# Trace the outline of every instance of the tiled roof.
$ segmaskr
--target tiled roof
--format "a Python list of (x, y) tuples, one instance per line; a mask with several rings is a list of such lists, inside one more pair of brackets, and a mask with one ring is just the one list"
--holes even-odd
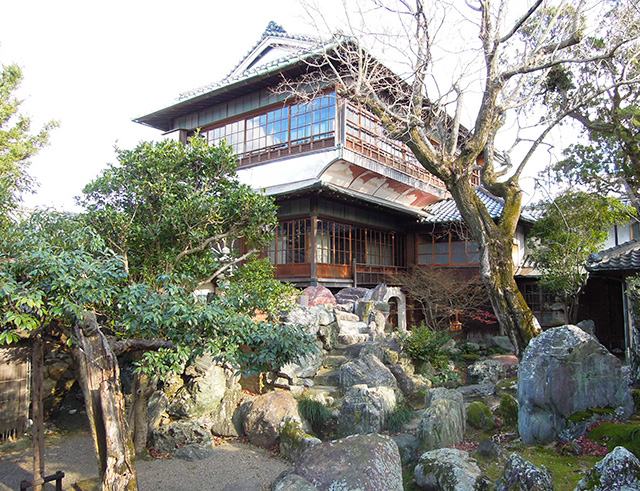
[[(178, 99), (183, 100), (203, 94), (225, 85), (247, 78), (272, 71), (285, 66), (293, 61), (299, 61), (302, 55), (309, 54), (320, 51), (318, 48), (325, 48), (332, 43), (322, 41), (318, 38), (308, 36), (289, 34), (278, 24), (271, 20), (259, 39), (224, 78), (211, 84), (189, 91), (179, 95)], [(296, 41), (301, 41), (305, 43), (313, 43), (313, 47), (301, 47), (287, 55), (274, 60), (266, 64), (245, 70), (235, 75), (233, 75), (236, 70), (255, 49), (268, 37), (273, 37)]]
[[(424, 209), (428, 216), (420, 221), (425, 223), (444, 223), (459, 222), (463, 221), (462, 217), (453, 199), (449, 198), (432, 204)], [(504, 208), (504, 201), (500, 198), (493, 195), (481, 187), (477, 187), (475, 192), (487, 209), (492, 218), (497, 218), (501, 216)], [(521, 219), (528, 221), (535, 221), (534, 217), (526, 210), (522, 210)]]
[(633, 240), (591, 255), (587, 262), (586, 269), (591, 272), (604, 271), (640, 270), (640, 241)]

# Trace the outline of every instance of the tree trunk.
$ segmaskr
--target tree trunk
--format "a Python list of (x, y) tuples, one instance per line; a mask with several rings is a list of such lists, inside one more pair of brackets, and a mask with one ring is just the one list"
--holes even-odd
[(134, 381), (133, 395), (133, 400), (129, 417), (129, 425), (134, 445), (135, 453), (138, 454), (144, 451), (146, 447), (148, 434), (148, 401), (154, 389), (154, 384), (150, 384), (147, 375), (140, 373), (136, 373)]
[(44, 374), (43, 357), (43, 342), (40, 332), (33, 337), (32, 352), (32, 364), (31, 368), (32, 372), (32, 411), (33, 429), (32, 434), (33, 456), (33, 487), (34, 491), (43, 491), (43, 480), (45, 476), (44, 455), (44, 424), (43, 401), (43, 378)]
[(117, 360), (106, 338), (100, 330), (94, 313), (86, 313), (83, 321), (74, 327), (74, 347), (73, 352), (78, 368), (78, 379), (83, 391), (87, 413), (97, 454), (102, 491), (137, 490), (137, 482), (133, 446), (126, 422), (124, 403), (120, 382)]
[(514, 345), (517, 357), (521, 357), (530, 340), (541, 332), (540, 326), (523, 297), (515, 281), (512, 252), (513, 242), (520, 214), (521, 202), (521, 192), (515, 183), (509, 188), (502, 189), (504, 202), (503, 213), (497, 223), (490, 215), (485, 205), (480, 199), (468, 179), (460, 179), (448, 183), (448, 188), (472, 236), (478, 243), (480, 250), (480, 273), (502, 333), (506, 334)]

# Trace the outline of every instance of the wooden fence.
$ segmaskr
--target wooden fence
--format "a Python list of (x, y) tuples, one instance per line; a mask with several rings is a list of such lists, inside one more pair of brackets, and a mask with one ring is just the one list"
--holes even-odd
[(18, 436), (26, 430), (29, 417), (30, 371), (30, 347), (0, 347), (0, 441)]

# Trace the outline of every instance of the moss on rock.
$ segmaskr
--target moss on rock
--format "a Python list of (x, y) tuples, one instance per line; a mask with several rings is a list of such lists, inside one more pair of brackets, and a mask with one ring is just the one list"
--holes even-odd
[(467, 407), (466, 414), (468, 423), (475, 428), (483, 430), (492, 430), (495, 426), (495, 421), (490, 409), (484, 402), (478, 401), (474, 401)]
[(518, 403), (516, 399), (510, 394), (506, 393), (502, 394), (498, 408), (496, 410), (497, 415), (503, 420), (506, 425), (512, 426), (517, 424), (518, 420)]

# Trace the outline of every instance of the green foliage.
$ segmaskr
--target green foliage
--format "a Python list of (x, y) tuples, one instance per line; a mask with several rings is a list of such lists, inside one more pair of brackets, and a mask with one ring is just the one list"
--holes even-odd
[(2, 334), (0, 340), (5, 343), (14, 342), (20, 337), (27, 337), (34, 331), (54, 324), (61, 328), (72, 326), (82, 315), (85, 310), (105, 311), (114, 307), (118, 293), (126, 278), (122, 259), (109, 250), (100, 236), (71, 215), (56, 213), (37, 212), (23, 222), (10, 225), (9, 233), (0, 236), (0, 309)]
[(483, 401), (474, 401), (467, 406), (466, 414), (468, 423), (474, 428), (482, 430), (492, 430), (495, 426), (494, 416), (488, 406)]
[(455, 370), (454, 370), (447, 367), (443, 368), (435, 374), (429, 377), (434, 386), (442, 386), (452, 388), (459, 386), (462, 382), (460, 374)]
[(632, 389), (632, 391), (631, 391), (634, 403), (634, 410), (636, 413), (640, 412), (640, 389)]
[(509, 426), (516, 425), (518, 420), (518, 403), (516, 399), (511, 395), (507, 393), (502, 394), (498, 408), (496, 410), (496, 414), (503, 420), (505, 424)]
[(85, 187), (79, 202), (87, 211), (87, 221), (98, 230), (112, 248), (126, 259), (131, 281), (154, 284), (159, 274), (171, 275), (172, 280), (192, 288), (203, 282), (222, 277), (237, 260), (239, 241), (243, 241), (248, 250), (260, 249), (270, 242), (276, 221), (275, 205), (272, 199), (254, 191), (238, 182), (235, 174), (237, 161), (229, 146), (210, 146), (201, 137), (193, 137), (188, 145), (169, 140), (156, 143), (142, 143), (132, 150), (117, 150), (118, 164), (109, 166), (99, 177)]
[(589, 256), (602, 248), (611, 226), (628, 220), (635, 212), (633, 208), (623, 205), (618, 199), (581, 192), (568, 192), (559, 196), (552, 201), (539, 204), (536, 209), (542, 216), (533, 226), (529, 239), (529, 247), (531, 258), (542, 273), (541, 281), (547, 289), (559, 295), (570, 306), (575, 307), (576, 298), (587, 279), (588, 274), (584, 266)]
[(310, 424), (314, 432), (318, 435), (324, 434), (327, 426), (332, 417), (331, 411), (323, 404), (319, 401), (308, 397), (302, 397), (298, 402), (298, 409), (302, 418)]
[(49, 131), (55, 127), (58, 123), (50, 122), (36, 134), (31, 134), (31, 123), (29, 118), (19, 112), (21, 101), (15, 97), (15, 93), (18, 89), (22, 81), (22, 73), (18, 65), (2, 65), (0, 72), (0, 231), (8, 225), (12, 213), (19, 202), (21, 194), (32, 189), (33, 182), (28, 173), (29, 159), (37, 153), (43, 146), (47, 144)]
[(617, 446), (622, 446), (640, 458), (640, 424), (636, 422), (622, 423), (604, 422), (589, 432), (587, 436), (592, 440), (607, 446), (610, 452)]
[(299, 294), (299, 290), (287, 283), (280, 282), (274, 278), (274, 268), (268, 259), (256, 259), (241, 266), (222, 287), (223, 294), (228, 298), (228, 302), (233, 304), (236, 310), (250, 316), (263, 313), (271, 320), (276, 320), (284, 313), (292, 309)]
[(386, 424), (387, 429), (391, 432), (398, 432), (402, 430), (403, 426), (411, 420), (414, 414), (411, 408), (407, 404), (400, 403), (396, 407), (387, 417)]
[(442, 349), (451, 339), (450, 335), (445, 331), (438, 331), (430, 329), (422, 323), (421, 325), (412, 329), (410, 334), (404, 343), (403, 347), (407, 354), (417, 363), (424, 362), (430, 363), (434, 369), (443, 369), (447, 366), (449, 359), (448, 354)]

